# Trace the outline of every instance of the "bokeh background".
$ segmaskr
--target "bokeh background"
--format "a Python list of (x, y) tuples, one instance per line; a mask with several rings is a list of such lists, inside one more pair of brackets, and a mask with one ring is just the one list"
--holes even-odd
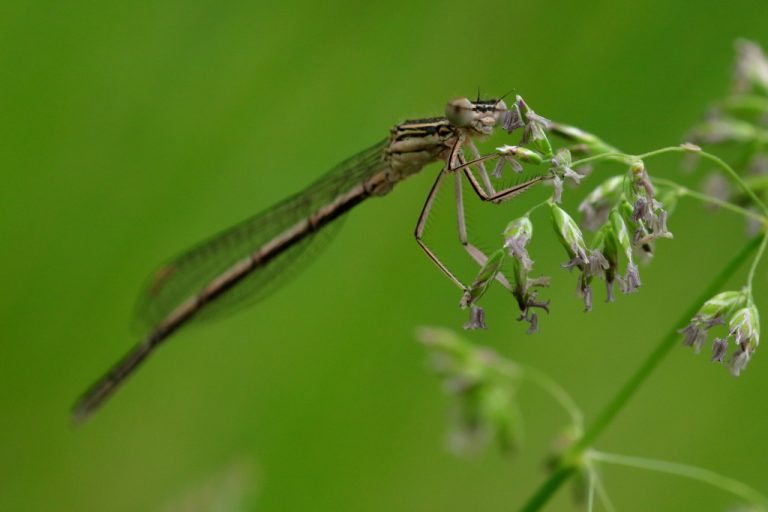
[[(680, 142), (683, 133), (727, 87), (737, 36), (768, 44), (768, 21), (761, 1), (697, 2), (646, 0), (631, 2), (229, 2), (168, 0), (127, 2), (8, 2), (0, 7), (0, 511), (304, 510), (509, 510), (519, 506), (545, 476), (542, 461), (566, 417), (548, 398), (531, 388), (522, 395), (527, 437), (523, 450), (512, 458), (492, 450), (460, 459), (445, 450), (446, 400), (412, 333), (421, 324), (460, 328), (467, 317), (457, 307), (458, 293), (421, 253), (411, 237), (415, 220), (437, 167), (431, 167), (384, 198), (356, 208), (332, 246), (294, 280), (261, 304), (218, 322), (187, 329), (166, 345), (92, 421), (76, 429), (67, 417), (73, 399), (136, 340), (129, 328), (134, 299), (152, 268), (180, 250), (298, 190), (335, 163), (387, 135), (390, 126), (406, 118), (440, 114), (445, 100), (458, 95), (520, 93), (543, 115), (591, 129), (627, 151), (638, 152)], [(605, 306), (599, 293), (593, 313), (583, 315), (572, 276), (556, 269), (563, 256), (540, 216), (534, 253), (539, 268), (553, 275), (552, 308), (537, 336), (525, 336), (510, 296), (493, 289), (485, 303), (490, 329), (468, 337), (550, 374), (571, 392), (590, 418), (614, 392), (745, 239), (743, 221), (725, 214), (711, 216), (699, 204), (683, 202), (669, 223), (676, 240), (661, 243), (652, 265), (643, 269), (643, 291)], [(768, 494), (765, 396), (768, 389), (768, 359), (759, 352), (741, 379), (679, 347), (671, 355), (598, 443), (600, 449), (699, 465), (732, 476)], [(737, 500), (697, 483), (631, 469), (606, 467), (604, 480), (619, 510), (724, 510)], [(540, 189), (518, 203), (472, 210), (502, 225), (547, 193)], [(680, 176), (678, 158), (653, 160), (651, 172), (668, 177)], [(755, 285), (759, 306), (768, 306), (768, 284), (764, 267)], [(454, 224), (449, 220), (430, 224), (437, 238), (454, 239)], [(562, 491), (549, 510), (569, 509), (569, 493)], [(685, 183), (698, 183), (702, 173), (678, 177)], [(566, 201), (572, 207), (586, 188)]]

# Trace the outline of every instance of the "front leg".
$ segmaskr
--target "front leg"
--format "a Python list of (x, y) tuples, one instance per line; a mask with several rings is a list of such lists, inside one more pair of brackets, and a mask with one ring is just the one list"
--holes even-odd
[(471, 138), (467, 138), (466, 144), (470, 150), (474, 162), (475, 162), (487, 194), (492, 195), (496, 193), (495, 189), (491, 181), (488, 173), (484, 164), (484, 158), (482, 158), (476, 146)]
[[(487, 261), (487, 257), (479, 249), (468, 243), (464, 218), (463, 200), (461, 196), (461, 175), (456, 171), (464, 161), (461, 150), (463, 144), (467, 139), (466, 135), (461, 134), (452, 145), (446, 159), (446, 165), (439, 173), (426, 199), (418, 219), (415, 231), (415, 238), (420, 247), (437, 266), (449, 279), (466, 293), (468, 288), (437, 256), (426, 244), (423, 239), (426, 223), (437, 195), (447, 175), (453, 173), (457, 182), (457, 187), (456, 191), (457, 197), (459, 225), (459, 236), (462, 244), (473, 258), (482, 266)], [(509, 286), (508, 281), (504, 286)]]
[(440, 172), (429, 193), (418, 219), (415, 231), (415, 237), (417, 242), (421, 248), (428, 256), (449, 279), (466, 293), (467, 286), (458, 279), (425, 243), (422, 238), (424, 233), (426, 222), (428, 218), (435, 199), (446, 176), (451, 171), (447, 168), (443, 168)]
[[(465, 217), (463, 196), (462, 177), (460, 173), (454, 172), (455, 186), (455, 195), (457, 211), (457, 218), (459, 241), (472, 258), (482, 267), (487, 263), (488, 257), (484, 252), (468, 241), (468, 237)], [(506, 277), (500, 271), (495, 277), (508, 290), (512, 291), (512, 287)]]
[(496, 159), (502, 157), (497, 153), (493, 153), (484, 156), (480, 156), (471, 161), (467, 162), (463, 162), (451, 169), (456, 173), (461, 172), (465, 175), (473, 189), (480, 199), (485, 202), (491, 202), (495, 204), (500, 204), (517, 196), (537, 184), (547, 180), (549, 177), (545, 175), (537, 176), (531, 179), (496, 192), (489, 193), (484, 190), (477, 178), (472, 171), (472, 167), (481, 165), (486, 161)]

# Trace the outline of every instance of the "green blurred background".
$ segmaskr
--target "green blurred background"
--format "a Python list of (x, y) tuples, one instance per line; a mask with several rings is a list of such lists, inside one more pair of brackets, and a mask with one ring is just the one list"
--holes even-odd
[[(500, 94), (514, 88), (543, 115), (594, 131), (630, 153), (680, 142), (683, 133), (728, 86), (735, 37), (768, 43), (763, 2), (431, 2), (341, 3), (172, 1), (102, 2), (8, 2), (0, 4), (0, 428), (0, 511), (61, 511), (214, 510), (197, 505), (221, 499), (234, 505), (216, 510), (509, 510), (520, 504), (545, 476), (542, 459), (566, 418), (550, 400), (532, 388), (522, 396), (528, 440), (514, 459), (492, 451), (458, 459), (445, 450), (446, 401), (412, 333), (422, 323), (459, 328), (465, 320), (455, 289), (419, 251), (411, 236), (415, 220), (437, 167), (431, 167), (381, 200), (372, 200), (355, 210), (332, 246), (297, 279), (257, 306), (230, 318), (180, 332), (90, 423), (74, 429), (67, 414), (73, 399), (135, 341), (128, 326), (136, 294), (152, 268), (181, 249), (301, 188), (335, 163), (387, 135), (388, 127), (406, 118), (440, 114), (445, 101), (457, 95)], [(553, 275), (552, 308), (537, 336), (525, 336), (510, 297), (495, 289), (485, 303), (490, 329), (468, 337), (550, 374), (569, 390), (591, 418), (744, 241), (743, 221), (724, 214), (710, 217), (698, 204), (683, 202), (669, 223), (676, 240), (660, 243), (654, 263), (643, 269), (643, 291), (605, 306), (599, 293), (594, 312), (586, 316), (573, 292), (575, 277), (556, 269), (565, 256), (544, 229), (533, 250), (539, 267)], [(695, 464), (723, 472), (768, 493), (765, 396), (768, 385), (768, 359), (759, 352), (741, 379), (679, 347), (672, 354), (597, 444), (604, 450)], [(736, 500), (697, 483), (613, 466), (605, 469), (605, 483), (620, 510), (723, 510)], [(539, 190), (519, 203), (478, 209), (502, 225), (547, 192)], [(670, 157), (649, 164), (654, 174), (675, 177), (679, 160)], [(763, 269), (755, 286), (759, 305), (768, 307), (768, 283)], [(454, 225), (448, 220), (431, 224), (438, 236), (452, 241)], [(568, 492), (561, 492), (549, 510), (569, 509)], [(702, 174), (679, 178), (695, 184)]]

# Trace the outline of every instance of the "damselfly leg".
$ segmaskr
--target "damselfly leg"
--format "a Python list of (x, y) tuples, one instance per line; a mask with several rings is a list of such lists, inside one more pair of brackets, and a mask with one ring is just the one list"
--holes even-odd
[[(487, 194), (491, 195), (495, 194), (495, 189), (493, 185), (484, 163), (486, 159), (482, 157), (474, 142), (471, 138), (468, 138), (465, 143), (469, 150), (478, 170), (483, 184), (486, 188)], [(462, 164), (464, 162), (462, 157)]]
[[(469, 242), (464, 208), (463, 191), (463, 179), (462, 174), (458, 172), (454, 172), (455, 193), (457, 221), (459, 238), (461, 244), (472, 258), (482, 267), (488, 261), (488, 256), (476, 246)], [(496, 274), (496, 278), (506, 289), (513, 290), (507, 278), (500, 272)]]
[(491, 202), (495, 204), (499, 204), (510, 200), (529, 189), (535, 185), (546, 180), (547, 175), (541, 175), (526, 181), (506, 188), (491, 194), (487, 193), (482, 187), (476, 176), (472, 173), (472, 166), (481, 162), (499, 157), (499, 154), (490, 154), (469, 162), (464, 163), (454, 170), (454, 172), (462, 172), (469, 181), (473, 189), (481, 200), (485, 202)]
[(436, 255), (427, 245), (423, 240), (423, 235), (425, 230), (425, 226), (435, 200), (445, 178), (451, 171), (445, 166), (439, 173), (426, 199), (418, 219), (415, 231), (415, 238), (417, 243), (420, 247), (442, 272), (455, 284), (462, 290), (466, 290), (466, 286)]
[[(464, 209), (462, 174), (467, 178), (475, 192), (482, 201), (499, 204), (511, 199), (544, 180), (546, 176), (539, 176), (496, 192), (491, 182), (484, 163), (501, 157), (497, 152), (482, 156), (470, 138), (458, 137), (449, 154), (445, 167), (441, 170), (432, 187), (419, 216), (415, 232), (415, 237), (418, 244), (442, 272), (463, 291), (468, 287), (439, 259), (435, 253), (423, 240), (426, 223), (438, 193), (447, 174), (454, 174), (456, 210), (459, 240), (462, 245), (475, 262), (483, 266), (489, 257), (477, 247), (469, 242)], [(475, 158), (468, 162), (464, 159), (462, 151), (463, 144), (467, 145)], [(497, 273), (496, 278), (504, 287), (511, 290), (511, 285), (506, 277), (501, 273)], [(486, 191), (472, 172), (473, 167), (477, 168), (490, 193)]]

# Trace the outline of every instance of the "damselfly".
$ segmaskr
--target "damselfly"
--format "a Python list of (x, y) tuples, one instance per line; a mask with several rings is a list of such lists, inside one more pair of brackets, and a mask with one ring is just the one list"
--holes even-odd
[[(286, 272), (286, 265), (296, 264), (309, 245), (322, 243), (319, 237), (328, 233), (333, 222), (366, 198), (385, 195), (398, 183), (434, 162), (444, 162), (418, 218), (415, 233), (417, 243), (448, 278), (463, 290), (468, 289), (424, 242), (422, 237), (427, 219), (439, 190), (450, 175), (455, 181), (460, 243), (481, 266), (487, 259), (486, 255), (468, 241), (462, 198), (462, 180), (467, 178), (472, 188), (483, 201), (501, 204), (547, 178), (540, 175), (501, 190), (496, 191), (483, 162), (500, 157), (496, 153), (481, 157), (473, 140), (490, 135), (497, 126), (510, 131), (521, 125), (520, 112), (515, 104), (510, 110), (502, 99), (471, 101), (463, 97), (448, 102), (444, 117), (410, 120), (393, 127), (388, 138), (341, 163), (301, 192), (194, 247), (158, 270), (140, 298), (137, 315), (147, 329), (147, 336), (89, 389), (75, 405), (74, 418), (81, 420), (100, 407), (156, 348), (178, 330), (193, 320), (214, 315), (246, 300), (253, 301), (265, 296)], [(472, 159), (468, 161), (463, 153), (469, 149)]]

